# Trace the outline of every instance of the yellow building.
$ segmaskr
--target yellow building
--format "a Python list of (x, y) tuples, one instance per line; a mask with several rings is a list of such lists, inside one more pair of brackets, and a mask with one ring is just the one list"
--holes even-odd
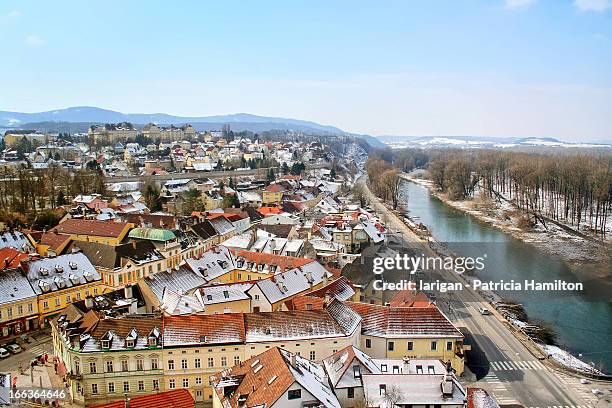
[[(411, 358), (438, 359), (446, 362), (450, 361), (457, 374), (461, 375), (464, 371), (465, 353), (469, 346), (463, 344), (464, 336), (433, 303), (427, 306), (397, 307), (383, 306), (363, 303), (345, 302), (349, 306), (363, 318), (361, 339), (358, 347), (373, 358)], [(393, 322), (392, 328), (389, 322)]]
[(277, 184), (270, 184), (262, 193), (262, 204), (279, 204), (282, 200), (283, 194), (285, 190), (281, 185)]
[(132, 124), (128, 122), (121, 122), (123, 123), (99, 125), (92, 125), (88, 130), (89, 137), (93, 139), (95, 143), (110, 143), (112, 144), (118, 141), (133, 140), (137, 137), (138, 132)]
[(202, 195), (202, 199), (204, 206), (205, 211), (210, 211), (219, 208), (223, 208), (223, 197), (220, 195), (218, 190), (211, 190), (207, 191), (204, 191)]
[(26, 276), (37, 296), (37, 303), (39, 314), (39, 322), (41, 326), (48, 323), (59, 311), (74, 301), (79, 301), (91, 296), (103, 293), (105, 288), (100, 275), (86, 256), (82, 253), (78, 252), (51, 258), (46, 258), (29, 262), (26, 266)]
[(75, 240), (79, 241), (96, 242), (111, 245), (118, 245), (123, 241), (129, 230), (135, 226), (131, 223), (108, 221), (73, 219), (68, 219), (63, 222), (52, 229), (51, 232), (69, 235)]
[(59, 356), (67, 373), (67, 378), (75, 403), (81, 405), (99, 404), (117, 400), (124, 400), (126, 395), (133, 397), (164, 391), (162, 351), (162, 318), (148, 315), (129, 316), (113, 319), (100, 318), (93, 310), (84, 314), (74, 307), (70, 307), (52, 321), (52, 336), (55, 355)]
[(19, 144), (21, 140), (25, 138), (29, 143), (40, 145), (47, 144), (50, 139), (51, 139), (50, 135), (33, 131), (27, 130), (17, 130), (13, 131), (9, 131), (5, 132), (4, 139), (6, 147), (13, 147)]
[(29, 282), (20, 269), (7, 269), (0, 272), (0, 285), (5, 288), (2, 295), (0, 295), (0, 339), (12, 336), (16, 336), (30, 331), (35, 330), (39, 327), (37, 295), (33, 289)]
[[(359, 316), (343, 305), (339, 303), (326, 310), (321, 310), (298, 312), (284, 312), (212, 315), (192, 315), (164, 317), (163, 359), (164, 363), (164, 386), (166, 390), (181, 388), (188, 388), (197, 401), (212, 402), (213, 392), (208, 380), (211, 375), (240, 363), (251, 357), (271, 348), (282, 347), (313, 361), (320, 361), (328, 355), (349, 345), (357, 345), (359, 338)], [(355, 319), (346, 319), (346, 312)], [(287, 327), (292, 327), (291, 331), (287, 332)]]

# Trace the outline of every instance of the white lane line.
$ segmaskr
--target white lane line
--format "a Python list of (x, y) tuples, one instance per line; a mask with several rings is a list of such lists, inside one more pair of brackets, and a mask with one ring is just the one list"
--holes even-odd
[(509, 361), (507, 362), (508, 364), (511, 368), (511, 369), (515, 369), (517, 370), (519, 369), (518, 366), (517, 367), (513, 361)]
[(519, 366), (521, 370), (530, 369), (524, 365), (522, 361), (519, 361), (514, 363)]
[(494, 370), (499, 370), (499, 369), (496, 362), (491, 362), (491, 366), (492, 366)]

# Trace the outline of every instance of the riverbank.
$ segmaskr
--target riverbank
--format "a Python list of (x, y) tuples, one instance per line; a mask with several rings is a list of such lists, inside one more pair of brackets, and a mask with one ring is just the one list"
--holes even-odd
[(450, 200), (447, 195), (436, 190), (432, 181), (408, 175), (402, 175), (404, 179), (427, 188), (431, 194), (448, 206), (467, 214), (471, 215), (478, 220), (502, 231), (523, 242), (531, 244), (547, 253), (558, 257), (574, 267), (582, 267), (583, 272), (597, 279), (606, 279), (612, 276), (610, 271), (611, 251), (610, 241), (603, 242), (578, 233), (573, 233), (553, 223), (547, 223), (547, 229), (539, 224), (527, 230), (518, 227), (523, 213), (511, 203), (507, 201), (499, 201), (481, 196), (478, 191), (473, 199), (465, 200)]

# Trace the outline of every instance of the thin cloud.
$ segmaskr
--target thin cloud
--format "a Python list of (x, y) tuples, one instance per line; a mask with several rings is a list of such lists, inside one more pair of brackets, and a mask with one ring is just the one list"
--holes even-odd
[(32, 47), (40, 47), (45, 45), (46, 43), (44, 39), (37, 35), (30, 34), (25, 37), (25, 44)]
[(505, 8), (508, 9), (512, 10), (519, 9), (524, 9), (529, 7), (534, 4), (537, 0), (505, 0)]
[(12, 18), (16, 18), (21, 16), (21, 12), (17, 10), (13, 10), (8, 13), (7, 12), (7, 17)]
[(578, 8), (580, 11), (584, 11), (603, 12), (611, 8), (612, 6), (612, 0), (574, 0), (574, 6)]

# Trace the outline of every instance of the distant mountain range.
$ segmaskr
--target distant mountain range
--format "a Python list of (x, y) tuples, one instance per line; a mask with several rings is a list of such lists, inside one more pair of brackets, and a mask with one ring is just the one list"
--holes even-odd
[(222, 124), (226, 123), (233, 124), (240, 124), (247, 123), (257, 125), (262, 128), (267, 128), (295, 130), (308, 130), (336, 134), (346, 133), (337, 127), (321, 125), (314, 122), (293, 119), (259, 116), (243, 113), (225, 115), (194, 117), (175, 116), (163, 113), (144, 114), (140, 113), (125, 113), (94, 107), (81, 106), (42, 112), (31, 113), (0, 111), (0, 126), (11, 127), (22, 127), (26, 124), (46, 122), (115, 123), (124, 121), (142, 125), (149, 123), (163, 124), (206, 123)]
[(467, 148), (471, 149), (484, 148), (495, 148), (499, 149), (510, 148), (580, 148), (612, 149), (612, 144), (603, 142), (601, 143), (574, 143), (561, 141), (557, 139), (549, 137), (507, 137), (503, 138), (471, 136), (381, 136), (377, 138), (391, 148), (405, 148), (409, 147), (418, 148)]

